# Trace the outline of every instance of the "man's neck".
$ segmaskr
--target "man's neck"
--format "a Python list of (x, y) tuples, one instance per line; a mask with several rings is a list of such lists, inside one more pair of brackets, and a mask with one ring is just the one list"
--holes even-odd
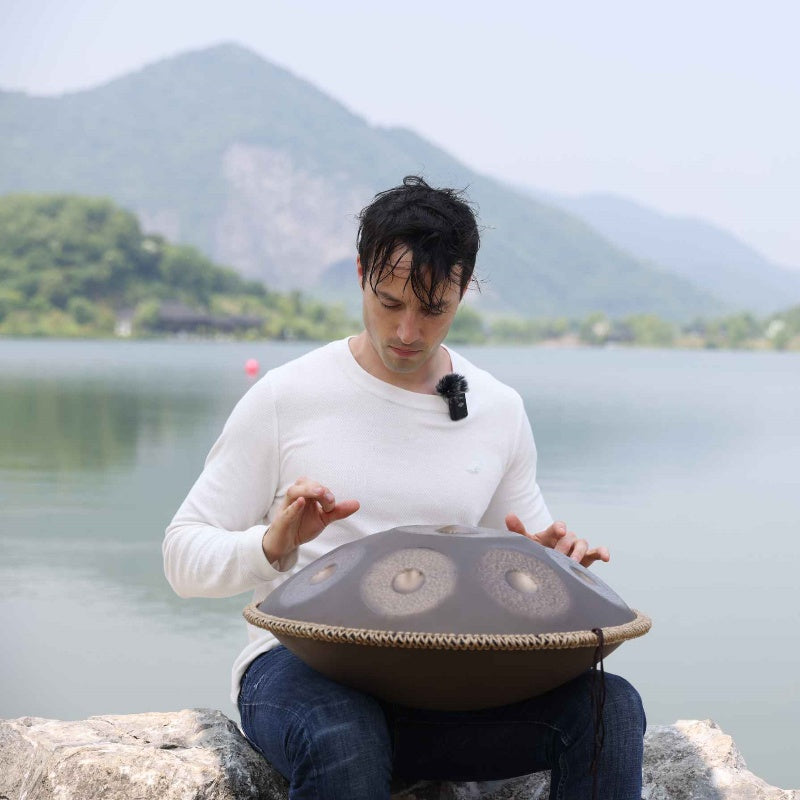
[(441, 377), (453, 370), (449, 353), (443, 346), (439, 346), (436, 353), (419, 369), (412, 372), (400, 372), (389, 369), (383, 362), (373, 346), (365, 330), (348, 341), (351, 353), (359, 365), (368, 373), (389, 384), (408, 391), (425, 394), (436, 394), (436, 385)]

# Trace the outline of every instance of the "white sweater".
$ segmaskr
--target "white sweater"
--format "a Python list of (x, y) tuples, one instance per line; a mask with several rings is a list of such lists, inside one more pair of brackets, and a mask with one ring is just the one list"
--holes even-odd
[[(536, 449), (520, 395), (451, 350), (452, 370), (467, 377), (468, 417), (456, 422), (450, 420), (447, 403), (439, 396), (411, 392), (383, 382), (363, 370), (351, 354), (347, 341), (340, 339), (268, 372), (239, 401), (209, 454), (203, 470), (166, 531), (163, 548), (166, 577), (179, 596), (223, 597), (253, 590), (253, 602), (260, 602), (293, 572), (340, 545), (399, 525), (456, 523), (504, 529), (504, 515), (516, 512), (530, 532), (544, 530), (552, 521), (536, 482)], [(288, 487), (302, 475), (330, 487), (337, 500), (356, 499), (362, 505), (357, 513), (331, 525), (282, 564), (269, 565), (262, 550), (262, 535), (278, 512)], [(241, 676), (254, 658), (278, 643), (270, 633), (248, 624), (249, 644), (233, 663), (232, 700), (236, 702)]]

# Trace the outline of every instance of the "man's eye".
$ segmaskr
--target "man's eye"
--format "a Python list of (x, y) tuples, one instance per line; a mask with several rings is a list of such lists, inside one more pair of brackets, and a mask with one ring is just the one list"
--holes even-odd
[(440, 308), (438, 309), (424, 309), (423, 312), (424, 315), (430, 317), (436, 317), (440, 316), (445, 313), (446, 309)]
[(402, 307), (398, 304), (389, 304), (382, 302), (381, 301), (381, 305), (385, 308), (389, 310), (396, 310), (401, 308)]

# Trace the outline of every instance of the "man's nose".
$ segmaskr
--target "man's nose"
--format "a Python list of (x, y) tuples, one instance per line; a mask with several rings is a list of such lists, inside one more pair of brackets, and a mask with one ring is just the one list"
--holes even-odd
[(400, 340), (403, 344), (410, 344), (416, 341), (420, 338), (420, 327), (418, 315), (412, 311), (406, 311), (402, 316), (398, 324), (397, 335)]

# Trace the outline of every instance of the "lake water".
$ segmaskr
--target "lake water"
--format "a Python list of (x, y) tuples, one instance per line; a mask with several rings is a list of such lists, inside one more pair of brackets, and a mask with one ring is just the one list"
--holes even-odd
[[(750, 768), (773, 785), (800, 788), (800, 355), (792, 354), (636, 350), (461, 348), (463, 353), (521, 391), (532, 420), (539, 450), (540, 482), (552, 512), (592, 542), (608, 545), (612, 563), (594, 567), (629, 603), (653, 616), (653, 631), (610, 655), (606, 668), (627, 676), (641, 690), (651, 725), (683, 718), (713, 718), (736, 740)], [(257, 357), (265, 369), (303, 353), (311, 345), (265, 343), (0, 341), (0, 634), (0, 717), (31, 715), (63, 718), (211, 705), (236, 716), (227, 695), (230, 664), (246, 639), (240, 612), (248, 598), (180, 600), (163, 579), (160, 546), (164, 528), (191, 485), (233, 404), (251, 383), (242, 370), (246, 358)]]

